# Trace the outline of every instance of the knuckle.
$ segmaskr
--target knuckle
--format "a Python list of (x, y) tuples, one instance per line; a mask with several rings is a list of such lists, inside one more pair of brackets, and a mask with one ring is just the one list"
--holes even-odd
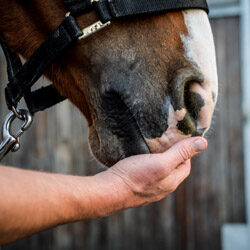
[(173, 192), (176, 191), (176, 190), (180, 184), (182, 182), (180, 180), (176, 178), (173, 184)]
[(176, 179), (174, 182), (173, 180), (173, 182), (169, 189), (169, 193), (171, 193), (175, 192), (177, 188), (179, 183), (178, 182)]
[(135, 185), (133, 185), (132, 188), (133, 193), (138, 196), (144, 196), (147, 190), (146, 186), (142, 184), (137, 185), (139, 184)]
[(192, 156), (192, 149), (191, 151), (190, 147), (182, 147), (180, 148), (179, 149), (179, 154), (184, 161), (188, 159)]

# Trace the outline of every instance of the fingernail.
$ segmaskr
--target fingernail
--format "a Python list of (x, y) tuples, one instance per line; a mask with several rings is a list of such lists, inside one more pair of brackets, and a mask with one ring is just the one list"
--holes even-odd
[(192, 145), (195, 151), (197, 152), (201, 152), (205, 150), (207, 145), (206, 144), (204, 140), (202, 139), (199, 139), (195, 140), (193, 143), (192, 141)]

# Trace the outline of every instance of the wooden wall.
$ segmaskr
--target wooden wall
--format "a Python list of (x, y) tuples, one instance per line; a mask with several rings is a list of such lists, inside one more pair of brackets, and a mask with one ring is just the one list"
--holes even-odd
[(207, 0), (207, 2), (209, 5), (210, 6), (219, 6), (230, 5), (239, 3), (239, 0)]
[[(127, 210), (104, 219), (84, 221), (58, 227), (8, 245), (0, 249), (5, 250), (33, 249), (40, 250), (140, 250), (220, 250), (220, 230), (223, 223), (228, 222), (245, 222), (243, 170), (242, 139), (242, 127), (243, 119), (241, 111), (240, 63), (239, 54), (239, 20), (235, 18), (212, 20), (212, 25), (215, 37), (218, 61), (220, 89), (219, 100), (213, 126), (208, 136), (209, 142), (209, 149), (193, 161), (191, 176), (186, 180), (176, 192), (160, 202), (144, 207)], [(89, 153), (87, 141), (87, 130), (85, 120), (70, 103), (66, 102), (58, 106), (36, 116), (32, 129), (23, 138), (21, 151), (16, 154), (7, 157), (5, 163), (21, 167), (43, 171), (60, 172), (70, 174), (88, 175), (93, 174), (102, 169)], [(1, 86), (0, 107), (0, 119), (6, 113)], [(1, 63), (0, 72), (1, 85), (6, 82), (4, 65)]]

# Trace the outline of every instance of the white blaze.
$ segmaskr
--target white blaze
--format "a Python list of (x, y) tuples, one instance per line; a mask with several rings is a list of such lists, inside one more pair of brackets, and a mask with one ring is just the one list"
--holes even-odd
[(188, 36), (182, 35), (181, 36), (184, 45), (185, 53), (185, 57), (192, 62), (193, 62), (199, 66), (201, 70), (205, 77), (206, 88), (213, 90), (217, 94), (218, 83), (215, 50), (213, 36), (211, 28), (208, 17), (205, 11), (197, 10), (186, 10), (188, 11), (183, 11), (184, 15), (185, 23), (188, 30)]
[[(202, 108), (198, 125), (198, 129), (199, 128), (209, 127), (215, 105), (217, 99), (218, 89), (218, 81), (216, 60), (214, 43), (213, 36), (211, 28), (207, 14), (205, 11), (197, 10), (186, 10), (188, 11), (183, 11), (184, 15), (185, 23), (188, 30), (188, 36), (182, 35), (181, 36), (184, 45), (185, 53), (185, 57), (192, 63), (196, 64), (204, 75), (205, 79), (204, 84), (193, 84), (190, 89), (191, 91), (199, 93), (205, 102), (205, 106)], [(215, 96), (215, 103), (212, 97), (213, 93)]]

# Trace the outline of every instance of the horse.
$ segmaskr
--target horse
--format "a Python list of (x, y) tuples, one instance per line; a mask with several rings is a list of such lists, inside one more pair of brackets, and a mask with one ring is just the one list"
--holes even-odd
[[(191, 9), (123, 19), (112, 22), (112, 25), (82, 41), (78, 41), (54, 62), (46, 71), (44, 75), (50, 80), (61, 95), (67, 97), (82, 113), (88, 121), (89, 133), (89, 144), (93, 154), (97, 160), (110, 167), (123, 158), (138, 154), (157, 153), (163, 152), (182, 139), (193, 136), (204, 136), (210, 126), (218, 94), (218, 83), (215, 51), (213, 37), (207, 13), (203, 10), (197, 9)], [(62, 1), (58, 0), (45, 1), (41, 0), (0, 0), (0, 36), (11, 49), (26, 59), (30, 57), (39, 46), (60, 23), (64, 18), (66, 11)], [(95, 22), (98, 18), (94, 11), (76, 18), (79, 26), (86, 26)]]

